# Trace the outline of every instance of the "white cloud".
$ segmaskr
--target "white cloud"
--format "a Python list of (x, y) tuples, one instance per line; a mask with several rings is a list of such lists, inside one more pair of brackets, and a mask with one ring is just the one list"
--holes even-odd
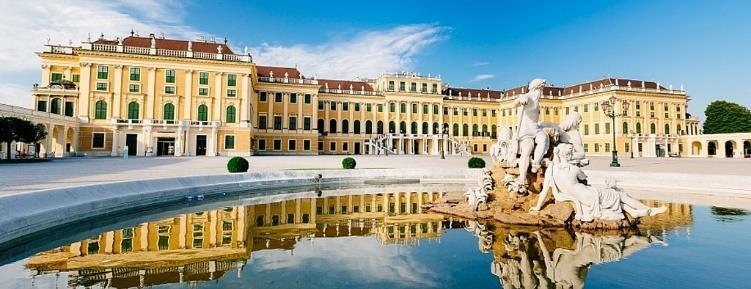
[(495, 77), (495, 75), (491, 74), (478, 74), (480, 75), (476, 75), (470, 82), (477, 82), (491, 79)]
[(18, 106), (26, 107), (30, 107), (32, 102), (30, 94), (31, 86), (23, 86), (18, 84), (10, 83), (0, 83), (0, 103), (13, 105)]
[(276, 45), (265, 43), (260, 46), (251, 49), (254, 56), (254, 61), (262, 65), (289, 66), (297, 66), (303, 73), (314, 74), (322, 78), (335, 78), (350, 79), (356, 77), (375, 77), (384, 72), (393, 72), (412, 69), (414, 62), (414, 57), (428, 46), (435, 43), (443, 38), (449, 29), (435, 24), (416, 24), (398, 26), (389, 30), (367, 31), (360, 32), (348, 39), (341, 37), (336, 40), (330, 40), (322, 44), (311, 45), (307, 44), (283, 45)]
[[(30, 94), (26, 88), (39, 81), (37, 77), (29, 79), (20, 79), (11, 76), (21, 73), (39, 72), (40, 62), (34, 52), (41, 51), (48, 38), (52, 44), (68, 44), (79, 45), (90, 34), (93, 39), (103, 33), (109, 38), (126, 35), (132, 29), (142, 34), (166, 32), (169, 36), (193, 38), (199, 33), (191, 27), (181, 24), (182, 7), (179, 3), (159, 1), (124, 1), (99, 2), (91, 0), (68, 1), (50, 0), (35, 0), (22, 2), (6, 3), (0, 11), (0, 33), (3, 37), (0, 48), (0, 79), (12, 78), (19, 83), (1, 84), (0, 91), (10, 89), (13, 93), (1, 92), (0, 103), (21, 103), (28, 106)], [(21, 88), (26, 92), (20, 96), (14, 94)], [(20, 97), (25, 100), (21, 101), (14, 99)]]
[(473, 67), (477, 67), (484, 66), (491, 64), (488, 62), (476, 62), (472, 64)]

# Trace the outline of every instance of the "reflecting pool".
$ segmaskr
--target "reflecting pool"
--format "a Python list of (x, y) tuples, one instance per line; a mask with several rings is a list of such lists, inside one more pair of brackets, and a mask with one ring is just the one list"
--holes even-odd
[(650, 201), (650, 205), (669, 205), (667, 214), (644, 219), (636, 230), (583, 233), (560, 229), (543, 229), (531, 227), (511, 227), (491, 222), (474, 222), (421, 211), (422, 204), (441, 197), (444, 192), (415, 189), (400, 191), (371, 188), (367, 190), (338, 190), (238, 198), (228, 201), (183, 204), (167, 210), (138, 212), (77, 224), (40, 235), (25, 248), (4, 252), (0, 270), (0, 288), (507, 288), (747, 288), (751, 282), (751, 226), (747, 210)]

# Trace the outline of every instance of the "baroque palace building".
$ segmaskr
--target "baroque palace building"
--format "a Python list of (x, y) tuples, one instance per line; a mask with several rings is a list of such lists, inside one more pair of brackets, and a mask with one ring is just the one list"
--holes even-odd
[[(439, 75), (422, 75), (415, 73), (385, 73), (375, 79), (346, 80), (320, 79), (305, 76), (297, 68), (256, 65), (248, 53), (236, 54), (226, 42), (174, 40), (153, 35), (142, 37), (132, 33), (128, 37), (83, 42), (80, 47), (46, 45), (46, 51), (38, 53), (42, 63), (42, 81), (32, 89), (35, 110), (79, 119), (76, 126), (49, 125), (49, 136), (37, 150), (44, 155), (62, 156), (71, 154), (161, 156), (285, 154), (441, 154), (487, 154), (501, 127), (515, 128), (517, 116), (513, 104), (515, 97), (526, 92), (526, 86), (505, 90), (473, 89), (448, 86)], [(680, 135), (699, 134), (698, 122), (686, 114), (689, 98), (683, 89), (673, 89), (656, 82), (615, 78), (605, 78), (568, 86), (550, 86), (545, 88), (541, 106), (541, 121), (558, 123), (574, 110), (584, 115), (581, 130), (588, 153), (594, 155), (610, 155), (613, 129), (617, 136), (617, 149), (622, 155), (647, 156), (663, 156), (685, 154)], [(601, 110), (600, 103), (614, 96), (631, 104), (624, 116), (616, 118), (616, 126)]]

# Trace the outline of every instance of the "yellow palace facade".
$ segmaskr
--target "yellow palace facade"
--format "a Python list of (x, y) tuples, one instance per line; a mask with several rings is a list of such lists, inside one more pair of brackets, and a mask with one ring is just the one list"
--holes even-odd
[[(500, 91), (450, 87), (438, 76), (413, 73), (385, 73), (374, 79), (346, 80), (320, 79), (305, 76), (296, 68), (255, 65), (250, 54), (234, 53), (226, 42), (174, 40), (154, 36), (142, 37), (132, 34), (126, 37), (83, 42), (80, 47), (46, 45), (45, 51), (38, 53), (42, 63), (41, 82), (32, 89), (35, 110), (78, 118), (79, 122), (75, 127), (49, 127), (50, 137), (40, 145), (40, 154), (71, 155), (198, 156), (274, 154), (441, 154), (486, 154), (502, 126), (514, 129), (517, 117), (512, 105), (514, 97), (527, 91), (522, 87)], [(639, 156), (664, 156), (684, 153), (680, 135), (698, 134), (698, 122), (686, 116), (688, 97), (682, 89), (667, 88), (655, 82), (628, 79), (605, 78), (563, 87), (546, 86), (542, 102), (541, 121), (560, 122), (570, 111), (579, 111), (584, 119), (581, 129), (588, 154), (608, 155), (612, 149), (612, 130), (616, 131), (618, 152)], [(613, 96), (632, 103), (625, 115), (617, 118), (615, 127), (600, 109), (599, 104)]]

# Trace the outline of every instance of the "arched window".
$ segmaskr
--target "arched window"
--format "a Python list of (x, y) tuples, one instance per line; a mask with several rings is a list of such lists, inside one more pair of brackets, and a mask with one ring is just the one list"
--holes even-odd
[(681, 132), (681, 128), (680, 124), (677, 124), (676, 127), (676, 134), (680, 134), (679, 135), (684, 133), (686, 132)]
[(453, 123), (453, 129), (452, 127), (453, 132), (453, 136), (459, 136), (459, 125), (455, 123), (454, 125)]
[(640, 123), (636, 123), (636, 132), (637, 134), (641, 134), (641, 125)]
[(336, 133), (337, 131), (337, 123), (336, 119), (331, 119), (329, 122), (329, 132), (332, 133)]
[(163, 108), (163, 119), (166, 120), (174, 120), (174, 105), (171, 103), (166, 103)]
[(496, 138), (497, 136), (497, 127), (495, 124), (491, 126), (491, 136), (492, 138)]
[(359, 120), (355, 120), (354, 123), (354, 133), (356, 134), (360, 134), (361, 132), (361, 124)]
[(427, 122), (423, 122), (422, 129), (422, 134), (429, 134), (429, 124)]
[(469, 128), (468, 124), (463, 124), (462, 135), (463, 136), (468, 136), (468, 132)]
[(439, 127), (439, 123), (435, 122), (433, 124), (433, 134), (440, 134)]
[(340, 132), (345, 133), (349, 133), (349, 121), (345, 119), (345, 120), (342, 121), (342, 131)]
[(651, 125), (650, 123), (650, 134), (656, 134), (656, 126), (653, 122)]
[(389, 133), (394, 133), (396, 132), (396, 128), (395, 123), (394, 121), (390, 121), (389, 124)]
[(383, 121), (377, 121), (377, 134), (384, 134), (384, 128)]
[(372, 122), (371, 120), (367, 120), (365, 124), (365, 133), (368, 134), (372, 134)]
[(318, 119), (317, 124), (317, 129), (319, 133), (319, 134), (323, 134), (324, 130), (325, 123), (324, 119)]
[(400, 113), (406, 113), (406, 103), (402, 103), (404, 102), (400, 103)]
[(399, 125), (399, 133), (403, 134), (406, 133), (406, 122), (402, 121), (401, 121)]
[(198, 121), (207, 121), (208, 117), (208, 108), (206, 105), (202, 104), (198, 106)]
[(410, 133), (413, 134), (417, 134), (418, 132), (418, 126), (416, 122), (412, 122), (411, 125)]
[(129, 103), (128, 108), (128, 119), (139, 119), (140, 117), (139, 109), (139, 105), (137, 102), (133, 101)]
[(623, 129), (622, 134), (627, 134), (629, 133), (628, 128), (628, 124), (627, 122), (623, 122)]
[(52, 102), (51, 103), (51, 107), (50, 112), (56, 114), (60, 114), (61, 106), (61, 100), (58, 98), (53, 98)]
[(478, 134), (478, 126), (477, 124), (473, 124), (472, 127), (472, 136), (477, 136)]
[(106, 119), (107, 117), (107, 104), (104, 100), (100, 100), (95, 103), (95, 119)]
[(488, 134), (488, 128), (486, 124), (483, 124), (482, 127), (482, 136), (487, 136)]
[(236, 121), (236, 109), (235, 107), (231, 105), (226, 108), (226, 123), (235, 123)]
[(670, 133), (670, 129), (669, 124), (665, 124), (664, 129), (664, 134), (669, 135)]

